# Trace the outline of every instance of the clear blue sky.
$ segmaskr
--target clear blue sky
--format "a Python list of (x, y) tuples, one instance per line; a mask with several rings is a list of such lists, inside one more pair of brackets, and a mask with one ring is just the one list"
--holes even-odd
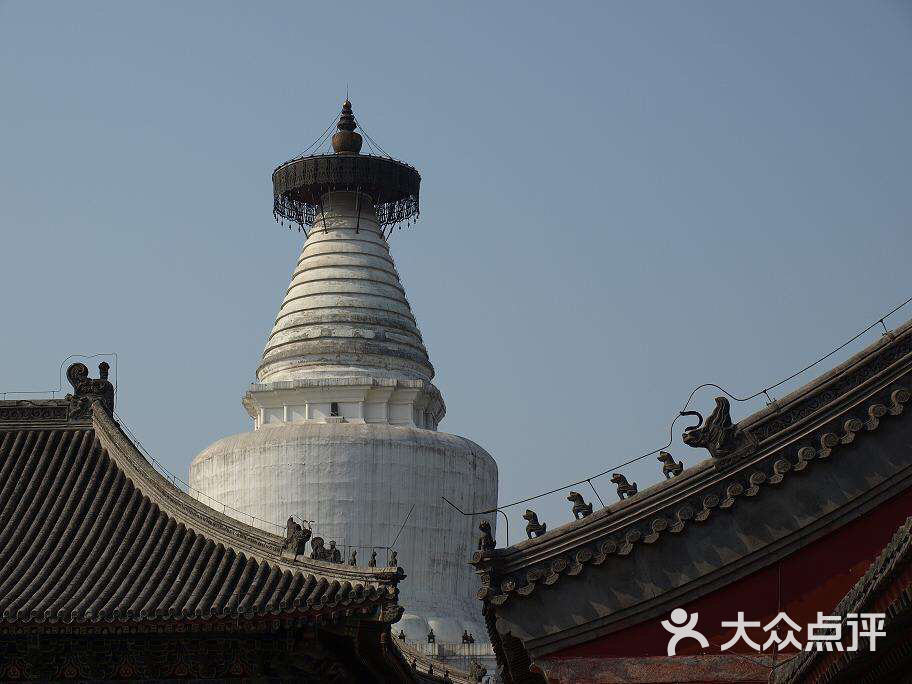
[[(593, 3), (93, 3), (0, 2), (0, 280), (3, 296), (0, 389), (54, 388), (60, 362), (71, 353), (119, 352), (119, 412), (153, 454), (182, 475), (196, 453), (217, 438), (250, 428), (239, 400), (251, 380), (304, 237), (276, 226), (271, 217), (270, 171), (310, 143), (337, 112), (348, 83), (358, 117), (386, 150), (422, 171), (421, 221), (393, 236), (392, 250), (435, 367), (449, 413), (441, 427), (485, 445), (500, 465), (502, 503), (598, 471), (663, 444), (669, 422), (694, 385), (712, 380), (745, 395), (800, 367), (912, 294), (912, 205), (912, 2), (723, 2)], [(570, 519), (570, 504), (559, 494), (531, 505), (551, 527)], [(661, 477), (652, 457), (624, 471), (642, 487)], [(672, 453), (691, 465), (703, 456), (675, 438)], [(733, 407), (736, 419), (763, 405), (756, 402)], [(512, 541), (519, 539), (521, 510), (512, 511)], [(606, 479), (597, 482), (606, 502), (617, 499)], [(713, 391), (697, 396), (696, 409), (710, 408)]]

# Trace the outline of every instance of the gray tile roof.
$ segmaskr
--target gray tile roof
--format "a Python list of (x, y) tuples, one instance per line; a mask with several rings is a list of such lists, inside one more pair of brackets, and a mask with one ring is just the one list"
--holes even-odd
[[(0, 421), (0, 624), (55, 622), (71, 623), (213, 618), (242, 615), (288, 614), (330, 619), (356, 614), (373, 619), (398, 617), (396, 573), (334, 566), (316, 561), (290, 561), (280, 557), (280, 539), (233, 521), (176, 490), (145, 463), (129, 463), (98, 430), (127, 441), (114, 422), (95, 408), (95, 419), (74, 424), (53, 420), (55, 402), (43, 402), (47, 405), (6, 426)], [(7, 411), (13, 417), (25, 414)]]
[[(910, 320), (825, 374), (764, 409), (730, 426), (733, 446), (729, 453), (714, 453), (709, 442), (710, 458), (659, 484), (561, 526), (549, 526), (546, 533), (503, 549), (479, 549), (472, 558), (482, 581), (477, 595), (482, 601), (498, 660), (516, 682), (531, 672), (528, 662), (545, 663), (548, 656), (653, 620), (671, 609), (709, 594), (806, 547), (912, 489), (912, 324)], [(909, 515), (898, 507), (894, 515)]]

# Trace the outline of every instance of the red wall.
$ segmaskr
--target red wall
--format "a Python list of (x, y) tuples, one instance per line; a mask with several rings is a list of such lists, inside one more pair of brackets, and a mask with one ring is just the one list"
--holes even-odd
[[(720, 654), (720, 645), (733, 637), (734, 627), (722, 628), (721, 621), (735, 621), (738, 611), (744, 611), (746, 620), (766, 624), (782, 610), (801, 627), (817, 619), (817, 613), (830, 614), (841, 599), (865, 572), (870, 564), (890, 540), (897, 529), (912, 513), (912, 489), (882, 504), (873, 511), (820, 539), (778, 562), (682, 607), (690, 613), (698, 611), (699, 618), (696, 628), (710, 641), (710, 649), (703, 650), (694, 639), (680, 640), (676, 655), (707, 653)], [(551, 654), (548, 658), (664, 656), (670, 635), (661, 625), (661, 621), (670, 619), (668, 613), (652, 620), (586, 643)], [(749, 636), (761, 645), (770, 636), (760, 628), (746, 630)], [(757, 653), (740, 641), (728, 652)], [(801, 643), (805, 643), (804, 634), (795, 634)], [(785, 637), (781, 629), (778, 636)]]

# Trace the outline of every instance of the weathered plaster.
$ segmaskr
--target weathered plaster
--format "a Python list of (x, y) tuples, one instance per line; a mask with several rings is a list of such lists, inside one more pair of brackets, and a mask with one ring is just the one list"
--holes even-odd
[(220, 502), (261, 519), (283, 524), (289, 516), (314, 521), (314, 534), (338, 542), (347, 562), (352, 546), (358, 546), (358, 564), (365, 566), (375, 545), (378, 565), (387, 563), (385, 548), (400, 534), (394, 546), (408, 579), (400, 584), (400, 603), (406, 610), (401, 626), (411, 640), (424, 639), (430, 624), (441, 642), (458, 642), (465, 629), (482, 640), (485, 630), (474, 592), (476, 577), (467, 562), (476, 546), (478, 518), (463, 517), (442, 500), (443, 495), (465, 510), (486, 510), (497, 505), (497, 466), (484, 449), (469, 440), (435, 431), (446, 410), (443, 399), (432, 381), (434, 373), (385, 241), (366, 198), (359, 202), (354, 193), (333, 193), (324, 197), (325, 219), (318, 218), (304, 246), (256, 376), (242, 402), (253, 420), (253, 431), (220, 440), (202, 452), (190, 467), (190, 484), (206, 503)]

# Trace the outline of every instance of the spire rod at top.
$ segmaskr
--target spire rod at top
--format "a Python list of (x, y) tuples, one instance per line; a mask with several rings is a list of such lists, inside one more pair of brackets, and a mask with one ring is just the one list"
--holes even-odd
[(337, 125), (338, 131), (332, 136), (332, 143), (333, 149), (336, 154), (358, 154), (362, 146), (362, 136), (354, 131), (357, 127), (350, 102), (346, 96)]

